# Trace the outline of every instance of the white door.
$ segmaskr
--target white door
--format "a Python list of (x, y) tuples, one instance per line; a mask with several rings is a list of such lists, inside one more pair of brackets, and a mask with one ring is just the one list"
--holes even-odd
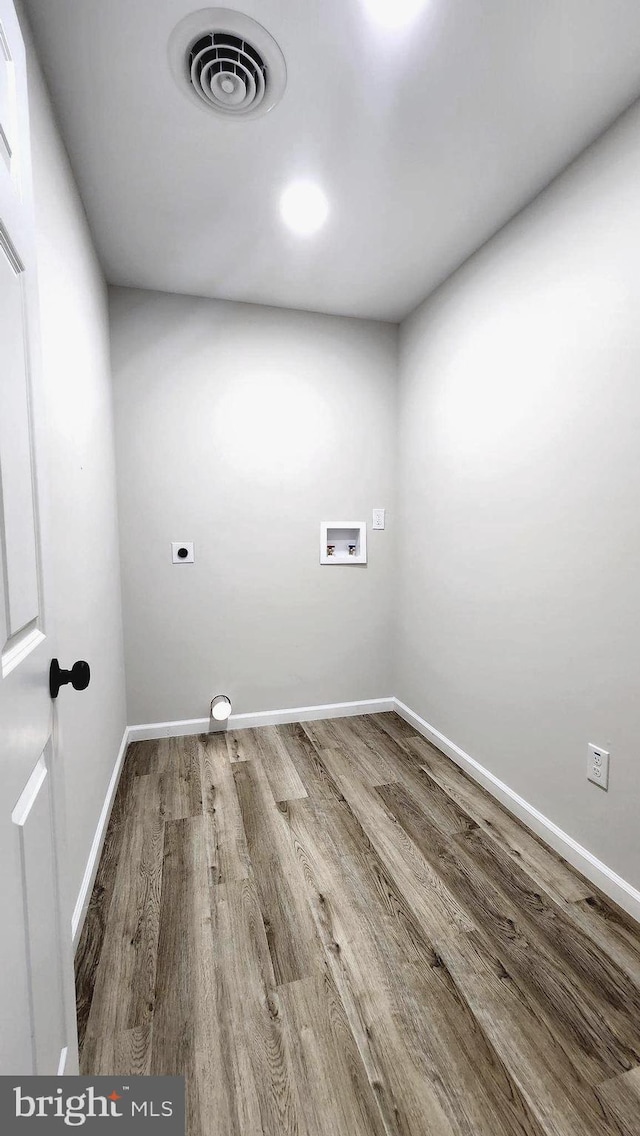
[(60, 903), (59, 866), (64, 835), (62, 792), (56, 751), (55, 714), (48, 690), (49, 662), (55, 653), (49, 612), (50, 595), (46, 553), (46, 479), (42, 421), (43, 400), (39, 385), (37, 294), (25, 58), (24, 48), (12, 0), (0, 1), (0, 1074), (57, 1073), (66, 1060), (66, 1072), (77, 1071), (77, 1049), (73, 1010), (71, 924)]

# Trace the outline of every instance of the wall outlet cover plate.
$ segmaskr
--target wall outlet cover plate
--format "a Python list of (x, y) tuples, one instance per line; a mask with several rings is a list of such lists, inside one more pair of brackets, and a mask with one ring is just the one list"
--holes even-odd
[(184, 541), (171, 541), (172, 559), (172, 563), (177, 564), (185, 564), (194, 563), (194, 542)]
[(610, 753), (602, 748), (590, 743), (588, 747), (587, 779), (601, 788), (606, 791), (608, 789), (609, 763)]

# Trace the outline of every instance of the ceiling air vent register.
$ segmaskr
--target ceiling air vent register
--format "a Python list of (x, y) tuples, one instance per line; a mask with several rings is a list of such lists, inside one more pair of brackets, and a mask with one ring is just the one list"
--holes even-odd
[(283, 55), (274, 39), (259, 23), (240, 13), (230, 10), (217, 8), (201, 10), (183, 19), (174, 30), (169, 45), (169, 54), (173, 73), (183, 91), (200, 106), (226, 118), (242, 118), (253, 117), (266, 113), (281, 99), (286, 83), (286, 67)]

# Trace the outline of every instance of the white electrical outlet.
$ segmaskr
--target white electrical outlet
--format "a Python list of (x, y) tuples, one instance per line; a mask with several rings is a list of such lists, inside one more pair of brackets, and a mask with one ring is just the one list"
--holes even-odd
[(385, 530), (385, 508), (373, 508), (373, 515), (372, 528), (375, 530)]
[(608, 790), (609, 763), (610, 753), (599, 747), (589, 743), (588, 750), (587, 779), (605, 790)]
[(172, 556), (172, 563), (177, 564), (183, 564), (194, 563), (194, 543), (186, 541), (182, 542), (171, 542)]

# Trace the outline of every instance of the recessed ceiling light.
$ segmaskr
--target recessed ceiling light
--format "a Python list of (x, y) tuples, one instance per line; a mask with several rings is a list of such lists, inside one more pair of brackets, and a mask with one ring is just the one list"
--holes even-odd
[(329, 208), (326, 197), (318, 185), (309, 181), (296, 181), (287, 187), (280, 198), (280, 209), (282, 218), (286, 225), (295, 233), (300, 236), (311, 236), (320, 229), (327, 219)]
[(401, 28), (411, 23), (417, 18), (425, 4), (425, 0), (362, 0), (363, 4), (371, 18), (384, 27), (391, 29)]

